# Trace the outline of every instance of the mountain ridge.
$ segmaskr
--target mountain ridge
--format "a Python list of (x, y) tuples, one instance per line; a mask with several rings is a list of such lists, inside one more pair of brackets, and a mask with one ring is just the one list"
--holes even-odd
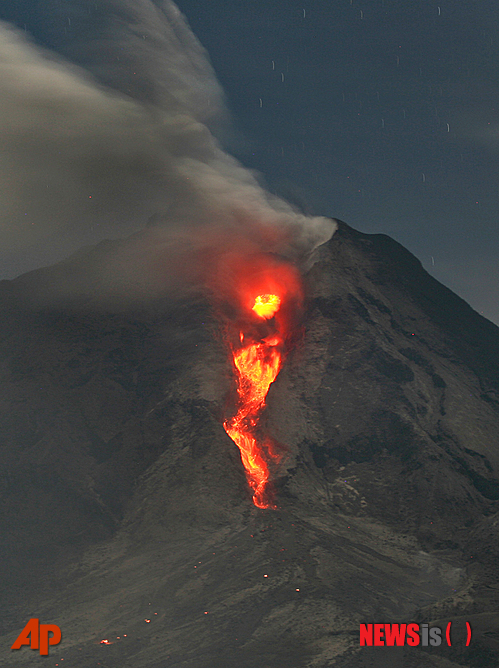
[[(498, 360), (499, 330), (425, 272), (418, 260), (388, 236), (361, 234), (340, 221), (337, 234), (317, 251), (306, 274), (307, 300), (303, 339), (290, 354), (269, 393), (262, 426), (286, 451), (275, 481), (278, 510), (262, 511), (253, 507), (237, 449), (224, 432), (220, 419), (232, 382), (230, 364), (217, 321), (203, 294), (183, 293), (177, 301), (157, 292), (149, 299), (108, 299), (102, 282), (88, 282), (86, 262), (93, 272), (95, 251), (105, 259), (113, 243), (0, 286), (0, 300), (6, 316), (0, 328), (3, 352), (0, 412), (6, 438), (2, 454), (2, 534), (6, 558), (4, 604), (11, 611), (4, 621), (3, 644), (11, 643), (30, 615), (60, 624), (65, 642), (50, 652), (82, 667), (98, 661), (107, 666), (211, 668), (240, 666), (360, 668), (369, 665), (408, 666), (494, 666), (498, 656), (494, 555), (499, 553), (498, 515), (499, 481)], [(478, 628), (471, 646), (433, 651), (387, 648), (382, 655), (358, 646), (359, 623), (415, 620), (463, 619), (467, 615)], [(78, 261), (82, 289), (74, 299), (58, 287)], [(34, 657), (27, 650), (13, 653), (5, 665), (23, 665)], [(101, 646), (100, 640), (114, 635), (113, 646)], [(483, 558), (475, 549), (478, 539), (484, 550)], [(45, 586), (36, 581), (46, 571)]]

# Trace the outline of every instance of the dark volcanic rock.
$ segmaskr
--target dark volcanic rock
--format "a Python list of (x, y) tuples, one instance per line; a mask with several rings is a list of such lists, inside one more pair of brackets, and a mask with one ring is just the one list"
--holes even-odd
[[(303, 341), (293, 350), (270, 392), (263, 425), (287, 451), (276, 481), (278, 510), (261, 511), (252, 505), (237, 449), (222, 429), (221, 418), (230, 384), (230, 367), (212, 315), (202, 297), (103, 300), (96, 283), (62, 300), (62, 283), (78, 274), (81, 286), (90, 285), (85, 271), (108, 246), (84, 253), (60, 265), (0, 284), (1, 321), (1, 506), (3, 647), (9, 647), (30, 616), (61, 625), (64, 641), (50, 653), (73, 667), (143, 668), (317, 668), (498, 666), (499, 659), (498, 575), (495, 569), (499, 553), (499, 330), (429, 275), (408, 251), (384, 235), (362, 235), (342, 223), (331, 241), (319, 249), (307, 277), (309, 298)], [(451, 619), (461, 631), (469, 620), (475, 632), (469, 649), (462, 638), (451, 648), (359, 648), (359, 623), (433, 621), (443, 626)], [(48, 665), (26, 647), (6, 658), (4, 665)]]

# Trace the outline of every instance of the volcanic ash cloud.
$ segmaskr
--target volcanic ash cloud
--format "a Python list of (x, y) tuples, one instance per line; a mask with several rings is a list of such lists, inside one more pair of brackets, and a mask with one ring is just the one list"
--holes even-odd
[[(336, 225), (328, 219), (306, 217), (294, 211), (287, 203), (266, 193), (252, 173), (223, 151), (210, 129), (222, 127), (228, 116), (223, 103), (223, 95), (203, 50), (173, 3), (155, 4), (147, 1), (133, 3), (102, 3), (102, 32), (89, 30), (64, 47), (65, 58), (40, 48), (9, 24), (0, 24), (0, 243), (4, 256), (27, 253), (38, 263), (57, 260), (79, 247), (110, 237), (123, 237), (142, 229), (95, 269), (113, 282), (114, 288), (135, 283), (147, 290), (149, 280), (167, 282), (185, 271), (187, 278), (199, 278), (193, 263), (200, 257), (215, 257), (229, 247), (282, 253), (292, 258), (302, 257), (332, 236)], [(126, 83), (130, 64), (143, 76), (144, 90)], [(127, 66), (120, 67), (120, 52)]]

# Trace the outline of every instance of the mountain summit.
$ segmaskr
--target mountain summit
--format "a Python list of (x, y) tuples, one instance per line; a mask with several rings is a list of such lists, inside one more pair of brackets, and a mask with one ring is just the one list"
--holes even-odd
[[(273, 481), (277, 509), (260, 509), (253, 506), (239, 452), (221, 424), (233, 381), (230, 359), (216, 318), (204, 293), (186, 292), (176, 299), (159, 291), (145, 299), (104, 297), (93, 270), (119, 242), (104, 242), (57, 265), (0, 283), (2, 365), (0, 416), (3, 445), (1, 452), (2, 634), (4, 666), (47, 665), (27, 648), (5, 654), (30, 617), (61, 626), (63, 642), (49, 652), (74, 668), (102, 665), (111, 668), (365, 668), (372, 666), (419, 668), (490, 667), (499, 664), (498, 574), (499, 542), (499, 329), (425, 272), (417, 258), (387, 236), (361, 234), (340, 221), (337, 233), (316, 251), (305, 274), (306, 295), (302, 337), (294, 344), (269, 392), (260, 425), (283, 450)], [(453, 647), (359, 648), (359, 623), (454, 623)], [(465, 620), (474, 628), (471, 644), (465, 648)]]

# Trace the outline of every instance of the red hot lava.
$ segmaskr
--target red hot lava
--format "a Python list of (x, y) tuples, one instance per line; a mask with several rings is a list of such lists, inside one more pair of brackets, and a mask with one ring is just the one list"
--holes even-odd
[(244, 258), (235, 253), (225, 256), (218, 278), (226, 303), (225, 314), (227, 343), (231, 353), (237, 389), (236, 404), (236, 413), (224, 421), (224, 429), (239, 448), (249, 485), (253, 491), (253, 503), (260, 508), (268, 508), (273, 506), (268, 488), (270, 475), (269, 464), (272, 459), (276, 464), (280, 459), (280, 455), (271, 440), (262, 435), (258, 425), (270, 385), (276, 379), (286, 354), (299, 331), (298, 324), (303, 301), (303, 290), (300, 276), (295, 267), (271, 255), (255, 254)]

